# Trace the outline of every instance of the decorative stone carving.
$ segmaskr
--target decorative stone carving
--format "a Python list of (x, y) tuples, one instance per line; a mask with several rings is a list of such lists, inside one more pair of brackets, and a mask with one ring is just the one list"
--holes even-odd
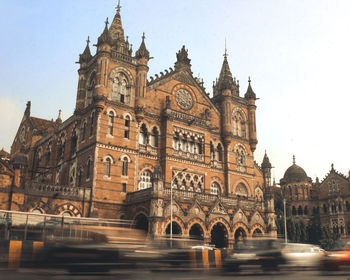
[(193, 106), (194, 103), (193, 98), (190, 92), (182, 88), (179, 88), (175, 93), (175, 99), (179, 107), (184, 110), (190, 110)]

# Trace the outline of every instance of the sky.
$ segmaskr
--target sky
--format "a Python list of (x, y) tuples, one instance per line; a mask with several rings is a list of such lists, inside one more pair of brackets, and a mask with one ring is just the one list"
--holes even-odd
[[(194, 75), (202, 78), (207, 91), (212, 95), (212, 82), (219, 76), (226, 44), (231, 72), (240, 82), (241, 97), (245, 93), (250, 75), (253, 89), (257, 96), (257, 118), (258, 146), (254, 154), (256, 162), (261, 163), (266, 150), (273, 167), (272, 174), (278, 184), (285, 171), (292, 163), (292, 156), (296, 156), (296, 164), (302, 167), (314, 181), (317, 176), (321, 180), (327, 175), (333, 162), (336, 170), (348, 176), (350, 153), (349, 143), (350, 135), (349, 121), (350, 87), (349, 83), (350, 65), (350, 1), (346, 0), (186, 0), (121, 0), (121, 14), (124, 31), (136, 52), (141, 42), (142, 32), (146, 33), (146, 45), (153, 58), (149, 63), (149, 77), (175, 65), (177, 51), (184, 45), (188, 50)], [(103, 31), (106, 18), (111, 22), (115, 14), (116, 0), (0, 0), (0, 39), (0, 141), (0, 147), (9, 151), (24, 112), (27, 101), (31, 100), (31, 116), (55, 120), (61, 108), (63, 121), (73, 114), (78, 80), (78, 60), (86, 45), (86, 39), (90, 35), (92, 54), (97, 49), (92, 46)]]

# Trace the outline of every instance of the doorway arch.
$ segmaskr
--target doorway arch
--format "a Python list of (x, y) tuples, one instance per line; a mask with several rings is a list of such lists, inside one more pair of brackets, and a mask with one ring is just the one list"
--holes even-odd
[(243, 239), (247, 237), (247, 233), (246, 232), (242, 227), (238, 227), (235, 232), (234, 234), (234, 238), (236, 243), (243, 240)]
[(135, 223), (135, 228), (138, 229), (143, 230), (147, 232), (148, 232), (148, 218), (143, 214), (142, 213), (138, 214), (135, 218), (134, 225)]
[(204, 233), (202, 227), (197, 223), (196, 223), (192, 225), (189, 231), (189, 233), (190, 237), (198, 240), (203, 240), (204, 238)]
[[(181, 235), (182, 233), (181, 227), (180, 226), (177, 222), (173, 221), (172, 224), (172, 234), (175, 235)], [(170, 234), (170, 222), (167, 226), (166, 230), (166, 234)]]
[(227, 248), (228, 246), (228, 233), (227, 229), (223, 223), (219, 222), (212, 227), (211, 232), (211, 244), (215, 245), (216, 248)]

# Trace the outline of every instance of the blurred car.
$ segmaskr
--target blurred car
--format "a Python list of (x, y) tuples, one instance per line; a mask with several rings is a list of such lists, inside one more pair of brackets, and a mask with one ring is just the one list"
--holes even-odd
[(285, 243), (282, 250), (282, 253), (288, 264), (292, 266), (313, 267), (319, 266), (321, 260), (325, 255), (325, 250), (316, 245), (311, 244), (293, 243)]
[(261, 266), (262, 270), (278, 270), (278, 266), (287, 263), (281, 252), (282, 246), (282, 241), (275, 239), (248, 239), (238, 243), (234, 251), (226, 257), (223, 263), (223, 267), (225, 271), (239, 271), (243, 266), (248, 265), (248, 266), (255, 265)]
[(327, 271), (334, 270), (345, 269), (345, 268), (349, 269), (350, 267), (350, 241), (348, 240), (339, 240), (337, 241), (336, 241), (332, 249), (331, 249), (326, 252), (326, 256), (321, 260), (321, 264), (320, 269), (323, 270), (329, 270)]

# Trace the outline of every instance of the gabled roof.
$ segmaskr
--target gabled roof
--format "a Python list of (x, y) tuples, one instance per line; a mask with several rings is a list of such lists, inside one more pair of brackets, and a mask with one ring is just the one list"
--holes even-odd
[(8, 153), (8, 152), (4, 150), (4, 149), (3, 147), (0, 151), (0, 159), (9, 159), (10, 157), (10, 153)]
[(49, 128), (56, 128), (57, 126), (56, 122), (49, 120), (39, 118), (35, 117), (30, 117), (29, 120), (32, 125), (33, 125), (33, 129), (36, 129), (40, 131), (45, 130)]

